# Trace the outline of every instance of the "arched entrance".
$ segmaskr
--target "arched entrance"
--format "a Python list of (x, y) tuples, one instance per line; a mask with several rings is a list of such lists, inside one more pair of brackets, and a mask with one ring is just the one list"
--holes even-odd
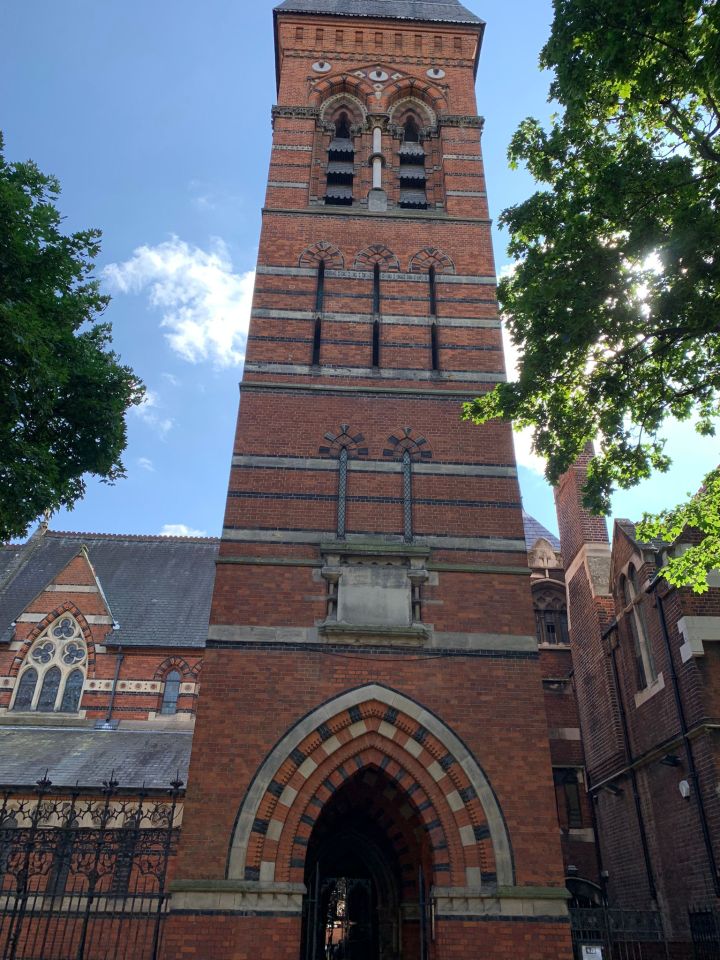
[(302, 960), (415, 960), (428, 955), (425, 946), (429, 940), (428, 919), (424, 904), (426, 879), (431, 876), (432, 853), (427, 833), (407, 794), (379, 768), (371, 767), (359, 771), (339, 788), (323, 807), (309, 839), (305, 867), (306, 894), (303, 912)]

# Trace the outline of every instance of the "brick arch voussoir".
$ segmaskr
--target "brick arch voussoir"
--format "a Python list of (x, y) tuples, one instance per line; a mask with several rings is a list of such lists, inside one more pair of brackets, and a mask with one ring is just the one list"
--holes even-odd
[(411, 257), (409, 264), (409, 273), (428, 273), (431, 267), (435, 268), (436, 274), (455, 274), (456, 270), (454, 262), (448, 255), (438, 248), (430, 246), (426, 246)]
[(367, 114), (367, 105), (374, 91), (373, 87), (367, 80), (351, 75), (345, 74), (339, 75), (335, 74), (325, 77), (314, 84), (310, 100), (311, 105), (320, 107), (321, 117), (324, 112), (324, 105), (329, 99), (339, 98), (344, 94), (358, 101), (357, 105), (362, 113), (362, 121), (365, 121)]
[[(465, 884), (466, 867), (481, 867), (488, 861), (475, 837), (476, 826), (484, 833), (486, 822), (482, 808), (457, 762), (448, 763), (446, 748), (433, 738), (424, 736), (422, 744), (403, 733), (417, 734), (418, 724), (408, 717), (398, 716), (394, 727), (383, 718), (384, 705), (365, 704), (360, 715), (338, 717), (332, 726), (333, 734), (328, 739), (308, 738), (281, 767), (258, 812), (256, 832), (268, 829), (262, 840), (254, 836), (248, 850), (247, 865), (254, 874), (262, 862), (282, 861), (275, 867), (284, 881), (292, 874), (292, 863), (298, 859), (292, 852), (297, 837), (308, 840), (310, 832), (307, 828), (313, 818), (310, 806), (317, 808), (317, 799), (326, 802), (345, 781), (371, 762), (384, 769), (402, 792), (414, 787), (408, 801), (426, 828), (430, 830), (432, 848), (450, 852), (452, 883)], [(376, 752), (371, 759), (365, 754), (368, 750)], [(415, 755), (409, 751), (408, 744), (415, 748)], [(450, 882), (450, 878), (442, 877), (442, 883)]]
[(333, 269), (344, 269), (344, 256), (337, 246), (328, 241), (318, 241), (303, 251), (298, 260), (298, 266), (303, 267), (316, 268), (320, 262), (324, 262), (326, 267)]
[(276, 862), (275, 877), (282, 882), (303, 882), (305, 853), (314, 825), (324, 806), (345, 783), (363, 771), (374, 770), (382, 771), (409, 805), (428, 834), (433, 857), (433, 868), (446, 867), (449, 860), (452, 869), (436, 872), (435, 882), (444, 885), (451, 883), (462, 886), (466, 881), (464, 849), (457, 838), (453, 813), (444, 801), (442, 794), (418, 762), (376, 732), (371, 732), (341, 747), (336, 756), (330, 758), (309, 777), (285, 815), (278, 842), (266, 841), (262, 848), (262, 862)]
[(388, 86), (386, 95), (389, 115), (392, 119), (396, 105), (407, 99), (414, 99), (419, 101), (436, 113), (432, 122), (436, 122), (437, 114), (448, 109), (447, 98), (438, 87), (428, 82), (414, 78), (406, 77), (398, 79)]
[[(303, 808), (295, 803), (304, 790), (309, 802), (312, 792), (306, 785), (306, 780), (335, 782), (342, 756), (354, 757), (364, 747), (376, 748), (415, 779), (443, 809), (447, 806), (453, 815), (445, 825), (449, 850), (457, 843), (464, 849), (454, 859), (475, 868), (465, 882), (476, 885), (478, 869), (502, 886), (515, 885), (515, 870), (508, 828), (493, 788), (472, 752), (438, 716), (399, 692), (376, 682), (342, 692), (315, 708), (295, 723), (270, 751), (256, 773), (239, 808), (229, 846), (226, 873), (228, 879), (258, 879), (261, 863), (275, 870), (279, 842), (283, 837), (291, 813), (297, 825), (286, 834), (294, 843)], [(378, 739), (376, 743), (361, 743), (361, 737), (371, 734)], [(326, 767), (326, 757), (333, 755), (335, 760)], [(272, 861), (263, 861), (263, 856), (273, 856)], [(322, 775), (314, 776), (320, 766)]]
[(96, 657), (95, 643), (90, 625), (78, 607), (71, 601), (64, 601), (37, 623), (23, 643), (12, 662), (9, 673), (10, 676), (16, 677), (21, 669), (32, 646), (41, 634), (56, 620), (66, 613), (70, 613), (77, 622), (82, 632), (88, 651), (88, 666), (87, 673), (89, 677), (94, 672)]
[(154, 674), (153, 681), (164, 681), (169, 673), (175, 670), (181, 673), (184, 682), (194, 682), (197, 676), (190, 667), (186, 660), (180, 657), (172, 656), (167, 658), (159, 665)]
[(372, 270), (376, 264), (379, 264), (381, 269), (385, 272), (400, 272), (400, 263), (398, 257), (384, 244), (378, 243), (367, 247), (356, 254), (354, 269), (359, 271), (368, 270)]

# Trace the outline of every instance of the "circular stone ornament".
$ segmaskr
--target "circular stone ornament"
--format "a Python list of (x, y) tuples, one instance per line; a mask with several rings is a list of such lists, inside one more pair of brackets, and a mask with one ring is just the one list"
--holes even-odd
[(312, 68), (314, 72), (323, 74), (329, 72), (332, 68), (331, 64), (328, 61), (322, 60), (313, 63)]
[(433, 67), (427, 71), (427, 76), (433, 79), (438, 80), (444, 78), (446, 74), (444, 70), (438, 67)]
[(378, 67), (369, 74), (369, 78), (373, 81), (377, 83), (382, 83), (388, 80), (389, 77), (388, 74), (379, 67)]

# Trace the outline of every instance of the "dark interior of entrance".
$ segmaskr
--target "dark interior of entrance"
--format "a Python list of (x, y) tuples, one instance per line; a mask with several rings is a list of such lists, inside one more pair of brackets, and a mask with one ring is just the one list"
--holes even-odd
[(309, 840), (305, 876), (307, 891), (303, 910), (302, 960), (429, 960), (431, 931), (426, 905), (431, 863), (430, 845), (422, 823), (404, 790), (378, 769), (370, 768), (360, 771), (337, 790), (320, 811)]

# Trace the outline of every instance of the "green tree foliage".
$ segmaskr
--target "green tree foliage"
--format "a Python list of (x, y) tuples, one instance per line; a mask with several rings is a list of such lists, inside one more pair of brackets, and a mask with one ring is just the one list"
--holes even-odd
[(71, 506), (85, 493), (85, 476), (90, 473), (110, 483), (124, 474), (121, 455), (127, 443), (125, 413), (130, 406), (141, 402), (144, 388), (136, 376), (109, 348), (111, 337), (110, 325), (96, 322), (108, 303), (93, 275), (94, 259), (100, 250), (100, 232), (92, 229), (64, 236), (56, 203), (61, 188), (55, 178), (42, 174), (32, 162), (9, 164), (4, 158), (0, 139), (0, 541), (25, 535), (28, 527), (41, 513)]
[[(668, 465), (661, 428), (669, 417), (691, 422), (700, 434), (714, 435), (720, 402), (720, 5), (713, 0), (554, 0), (554, 23), (540, 63), (555, 73), (550, 93), (561, 109), (546, 129), (535, 119), (524, 120), (508, 148), (511, 165), (525, 164), (541, 188), (526, 201), (503, 212), (501, 222), (509, 229), (516, 270), (499, 284), (500, 301), (511, 336), (522, 356), (518, 381), (500, 386), (466, 406), (465, 415), (479, 424), (495, 417), (512, 418), (518, 427), (533, 426), (535, 450), (547, 459), (547, 478), (554, 483), (592, 439), (598, 446), (584, 491), (588, 508), (606, 514), (613, 488), (627, 488)], [(703, 552), (668, 569), (668, 579), (701, 587), (708, 567), (720, 565), (716, 494), (699, 498), (651, 526), (655, 534), (669, 536), (683, 518), (709, 534)], [(705, 485), (717, 491), (717, 473)], [(716, 515), (705, 518), (705, 507)]]

